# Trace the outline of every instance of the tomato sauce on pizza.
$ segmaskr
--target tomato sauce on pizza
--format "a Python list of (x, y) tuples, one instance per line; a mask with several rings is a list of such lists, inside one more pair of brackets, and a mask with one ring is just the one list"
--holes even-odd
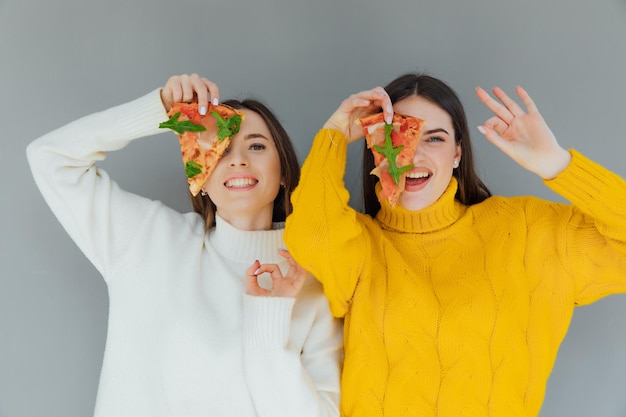
[(400, 195), (404, 189), (407, 173), (413, 166), (412, 162), (424, 123), (422, 119), (404, 115), (394, 114), (391, 125), (385, 122), (383, 112), (358, 119), (363, 130), (368, 148), (373, 152), (375, 167), (370, 174), (378, 176), (382, 187), (379, 199), (387, 199), (392, 207), (396, 205)]
[(220, 159), (230, 143), (230, 137), (238, 132), (244, 118), (244, 114), (226, 105), (214, 105), (210, 104), (206, 115), (201, 115), (198, 111), (197, 103), (175, 103), (168, 113), (169, 120), (160, 124), (160, 128), (169, 128), (178, 134), (182, 158), (184, 165), (190, 191), (194, 197), (199, 193), (202, 187), (215, 168)]

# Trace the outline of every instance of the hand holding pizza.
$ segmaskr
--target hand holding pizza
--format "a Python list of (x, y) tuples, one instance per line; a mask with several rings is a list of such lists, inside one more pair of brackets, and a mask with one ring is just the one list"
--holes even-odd
[[(184, 74), (170, 77), (161, 91), (161, 99), (169, 119), (159, 124), (159, 128), (170, 129), (177, 133), (181, 149), (181, 153), (191, 194), (196, 197), (211, 174), (230, 143), (230, 138), (239, 132), (240, 127), (245, 115), (232, 107), (219, 104), (219, 90), (216, 84), (196, 74), (188, 75)], [(213, 103), (207, 103), (210, 97)]]
[(347, 138), (348, 142), (353, 142), (364, 137), (362, 127), (356, 122), (360, 118), (373, 114), (377, 112), (382, 108), (386, 121), (390, 122), (393, 116), (393, 107), (390, 99), (383, 87), (377, 87), (370, 90), (362, 91), (352, 95), (344, 100), (336, 111), (331, 116), (323, 126), (325, 128), (331, 128), (339, 131)]
[(527, 113), (500, 88), (494, 87), (493, 92), (499, 102), (494, 99), (485, 91), (477, 86), (476, 93), (479, 98), (495, 115), (487, 120), (484, 125), (477, 128), (485, 135), (487, 139), (524, 168), (538, 175), (544, 179), (551, 179), (555, 177), (570, 163), (571, 155), (557, 143), (556, 139), (544, 120), (533, 101), (525, 90), (518, 86), (515, 90), (527, 109)]
[[(245, 290), (248, 295), (259, 296), (282, 297), (296, 297), (302, 288), (308, 272), (299, 266), (286, 250), (279, 250), (279, 254), (288, 260), (290, 266), (285, 276), (283, 276), (277, 264), (261, 264), (257, 259), (246, 272), (246, 285)], [(268, 290), (261, 287), (258, 282), (258, 276), (264, 273), (269, 273), (272, 280), (272, 289)]]
[(205, 115), (207, 110), (209, 98), (211, 99), (213, 105), (219, 104), (219, 89), (217, 85), (209, 80), (194, 73), (190, 75), (184, 74), (170, 77), (161, 91), (161, 98), (165, 108), (168, 113), (174, 103), (185, 102), (197, 102), (200, 114)]

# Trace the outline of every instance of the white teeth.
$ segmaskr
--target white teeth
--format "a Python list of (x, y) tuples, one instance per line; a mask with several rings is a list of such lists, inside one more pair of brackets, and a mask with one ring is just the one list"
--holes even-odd
[(253, 185), (255, 185), (258, 181), (251, 178), (234, 178), (229, 180), (224, 184), (228, 188), (244, 188)]
[(430, 176), (430, 173), (426, 172), (408, 172), (407, 175), (408, 178), (426, 178)]

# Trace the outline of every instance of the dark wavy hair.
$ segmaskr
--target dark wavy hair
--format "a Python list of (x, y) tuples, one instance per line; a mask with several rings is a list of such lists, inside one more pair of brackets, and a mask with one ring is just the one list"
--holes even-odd
[[(429, 75), (417, 73), (407, 73), (391, 81), (385, 88), (393, 104), (410, 96), (418, 96), (426, 98), (448, 113), (451, 117), (455, 135), (455, 142), (462, 147), (462, 157), (458, 167), (453, 171), (453, 175), (457, 180), (459, 185), (455, 198), (462, 203), (468, 205), (479, 203), (491, 196), (491, 192), (478, 176), (475, 167), (466, 115), (462, 105), (457, 95), (452, 88), (442, 81)], [(364, 212), (372, 217), (376, 216), (381, 207), (375, 192), (375, 186), (378, 182), (378, 178), (370, 173), (375, 166), (372, 152), (367, 147), (364, 140), (363, 153), (362, 176), (362, 192)]]
[[(244, 109), (257, 113), (267, 125), (277, 149), (280, 161), (282, 179), (285, 185), (280, 188), (274, 201), (272, 222), (283, 222), (292, 210), (290, 198), (293, 191), (299, 182), (300, 174), (300, 168), (296, 152), (289, 136), (278, 119), (269, 107), (258, 100), (251, 98), (241, 100), (231, 99), (221, 103), (239, 110)], [(200, 193), (195, 196), (189, 193), (190, 200), (194, 211), (202, 216), (205, 220), (205, 229), (209, 230), (215, 226), (215, 220), (216, 206), (209, 196)]]

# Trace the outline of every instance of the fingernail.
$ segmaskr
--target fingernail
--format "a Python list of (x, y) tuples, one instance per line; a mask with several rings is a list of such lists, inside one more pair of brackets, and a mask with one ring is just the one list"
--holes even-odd
[(483, 126), (479, 126), (476, 128), (480, 131), (479, 132), (483, 134), (483, 135), (486, 134), (486, 131)]
[(386, 123), (388, 124), (392, 124), (393, 118), (394, 117), (390, 115), (386, 117)]
[(260, 271), (260, 268), (257, 268), (254, 273), (254, 275), (258, 275)]
[(278, 250), (284, 251), (288, 251), (287, 250), (286, 248), (279, 247)]
[(212, 104), (214, 105), (218, 105), (219, 103), (219, 102), (218, 98), (213, 98), (212, 100)]
[(205, 106), (201, 106), (200, 111), (199, 111), (201, 115), (205, 115), (207, 111), (206, 107)]

